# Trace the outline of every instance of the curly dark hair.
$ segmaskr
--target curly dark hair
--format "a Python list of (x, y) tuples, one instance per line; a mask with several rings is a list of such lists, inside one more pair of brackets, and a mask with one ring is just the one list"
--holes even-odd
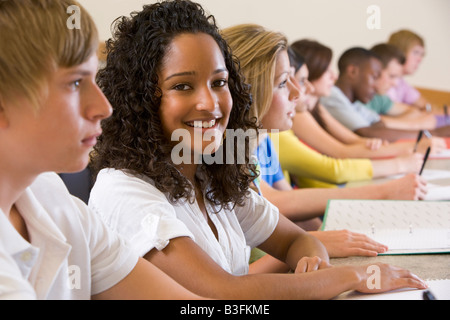
[[(227, 129), (257, 129), (256, 119), (250, 119), (249, 113), (251, 102), (249, 86), (244, 82), (237, 59), (232, 55), (231, 50), (220, 34), (213, 15), (207, 16), (204, 10), (199, 4), (184, 0), (173, 0), (144, 6), (142, 11), (132, 13), (130, 17), (121, 17), (116, 20), (113, 38), (106, 41), (107, 59), (105, 68), (99, 71), (97, 80), (100, 87), (113, 106), (113, 115), (102, 122), (103, 132), (91, 156), (93, 172), (97, 173), (104, 168), (114, 168), (139, 176), (145, 176), (152, 179), (158, 189), (167, 195), (170, 201), (175, 202), (183, 198), (193, 201), (193, 186), (174, 165), (171, 159), (172, 143), (164, 136), (159, 114), (162, 92), (158, 86), (158, 72), (170, 44), (177, 35), (184, 33), (204, 33), (213, 37), (222, 52), (229, 74), (228, 84), (233, 101), (233, 105)], [(222, 208), (232, 208), (236, 205), (242, 205), (248, 193), (250, 184), (257, 174), (254, 164), (250, 161), (250, 151), (246, 147), (245, 163), (225, 164), (201, 164), (209, 177), (209, 190), (206, 194), (206, 199)], [(224, 156), (231, 153), (237, 157), (237, 150), (221, 150)], [(224, 143), (221, 148), (226, 149), (228, 144)]]

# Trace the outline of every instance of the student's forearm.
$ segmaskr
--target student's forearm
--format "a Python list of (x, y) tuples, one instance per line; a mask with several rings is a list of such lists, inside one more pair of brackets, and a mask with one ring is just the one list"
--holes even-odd
[(157, 299), (166, 300), (203, 299), (184, 288), (145, 259), (140, 258), (134, 269), (120, 282), (111, 288), (103, 292), (92, 297), (95, 300), (150, 300)]
[(433, 115), (427, 116), (429, 115), (424, 114), (424, 117), (420, 118), (413, 118), (415, 119), (400, 117), (402, 116), (396, 117), (390, 117), (382, 116), (382, 120), (384, 124), (385, 124), (387, 128), (403, 130), (431, 130), (436, 128), (437, 120)]
[(272, 273), (286, 273), (292, 269), (285, 263), (267, 254), (249, 265), (249, 274)]
[(290, 245), (289, 251), (286, 258), (286, 263), (291, 266), (292, 270), (295, 270), (298, 262), (303, 256), (312, 257), (318, 256), (324, 261), (329, 262), (329, 256), (327, 251), (323, 244), (315, 237), (306, 232), (304, 239), (297, 238), (295, 242)]
[(379, 126), (381, 127), (371, 127), (361, 128), (354, 131), (359, 135), (366, 137), (378, 138), (392, 142), (403, 139), (416, 139), (418, 135), (418, 130), (404, 130), (392, 129)]
[[(188, 290), (202, 296), (217, 299), (296, 299), (319, 298), (325, 299), (330, 298), (354, 285), (354, 277), (358, 275), (353, 271), (346, 276), (344, 271), (338, 278), (337, 273), (333, 276), (336, 271), (329, 271), (325, 273), (313, 272), (296, 275), (292, 274), (260, 274), (235, 276), (224, 270), (191, 240), (186, 238), (176, 238), (162, 251), (153, 250), (145, 256), (160, 269)], [(143, 282), (147, 277), (141, 274), (143, 278), (141, 288), (149, 293), (159, 291), (154, 287), (163, 284), (160, 279), (156, 279), (154, 284)], [(175, 289), (169, 285), (167, 290), (165, 286), (160, 287), (166, 292)], [(180, 290), (173, 293), (175, 299), (179, 296)], [(130, 298), (137, 296), (130, 291)], [(327, 286), (317, 286), (324, 282)]]
[(338, 295), (343, 292), (357, 288), (361, 282), (362, 267), (330, 267), (332, 268), (323, 269), (312, 272), (296, 274), (265, 274), (249, 275), (241, 277), (234, 277), (231, 281), (229, 285), (235, 288), (227, 299), (249, 299), (253, 300), (272, 299), (278, 299), (283, 300), (296, 299), (303, 300), (330, 299)]
[[(355, 130), (355, 134), (356, 133), (362, 136), (369, 137), (374, 137), (379, 138), (393, 142), (397, 140), (406, 139), (416, 139), (418, 135), (418, 130), (404, 130), (392, 129), (380, 126), (371, 127), (363, 128)], [(438, 137), (450, 137), (450, 126), (446, 126), (430, 130), (429, 131), (432, 135)]]
[(411, 154), (413, 151), (414, 143), (410, 142), (401, 142), (397, 143), (391, 143), (386, 145), (382, 145), (379, 149), (373, 150), (362, 144), (345, 145), (334, 155), (329, 155), (338, 158), (367, 158), (372, 159), (392, 157)]
[(433, 130), (429, 130), (432, 135), (438, 137), (450, 137), (450, 126), (448, 125), (446, 126), (442, 126), (444, 127), (437, 128)]
[(386, 176), (399, 174), (407, 172), (407, 167), (403, 166), (402, 158), (396, 157), (397, 158), (382, 160), (374, 160), (372, 161), (373, 173), (373, 178), (375, 178), (386, 177)]
[(288, 264), (292, 270), (295, 270), (300, 259), (304, 257), (319, 257), (322, 261), (329, 262), (329, 256), (327, 251), (322, 242), (321, 242), (315, 237), (301, 229), (293, 222), (280, 214), (278, 224), (268, 239), (258, 246), (260, 249), (270, 254), (274, 257)]
[(292, 221), (305, 220), (323, 215), (329, 199), (386, 199), (386, 194), (382, 187), (374, 184), (356, 188), (335, 188), (323, 189), (319, 188), (303, 189), (296, 189), (289, 192), (276, 191), (271, 194), (271, 196), (265, 195), (267, 199), (277, 206), (282, 214)]
[[(152, 254), (145, 256), (150, 259), (162, 270), (187, 289), (204, 297), (220, 299), (284, 299), (330, 299), (343, 292), (350, 290), (367, 290), (366, 281), (368, 277), (365, 266), (356, 266), (323, 268), (312, 272), (292, 274), (259, 274), (236, 276), (227, 272), (219, 266), (202, 250), (191, 240), (185, 238), (171, 239), (171, 244), (163, 252), (154, 250)], [(169, 291), (174, 287), (167, 287), (154, 288), (161, 284), (159, 279), (156, 284), (146, 284), (141, 281), (140, 286), (143, 290), (162, 290)], [(391, 279), (393, 275), (381, 273), (382, 281)], [(386, 290), (391, 288), (382, 286)], [(177, 297), (177, 292), (173, 294)]]

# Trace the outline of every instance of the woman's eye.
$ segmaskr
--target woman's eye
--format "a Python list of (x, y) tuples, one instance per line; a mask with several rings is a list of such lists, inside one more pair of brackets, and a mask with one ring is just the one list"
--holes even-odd
[(285, 80), (284, 81), (280, 83), (279, 87), (282, 88), (286, 87), (287, 82), (288, 80), (287, 79)]
[(189, 88), (191, 87), (186, 84), (179, 84), (175, 86), (172, 88), (178, 91), (185, 91), (191, 89)]
[(228, 82), (226, 81), (228, 80), (222, 79), (215, 81), (213, 85), (215, 87), (222, 87), (226, 86)]

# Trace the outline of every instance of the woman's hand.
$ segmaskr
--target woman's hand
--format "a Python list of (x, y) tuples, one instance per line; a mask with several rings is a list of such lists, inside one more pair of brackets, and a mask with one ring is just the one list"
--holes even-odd
[(377, 138), (366, 138), (365, 140), (365, 144), (367, 148), (368, 149), (374, 151), (378, 150), (381, 146), (389, 144), (389, 142), (388, 141)]
[(323, 260), (319, 257), (315, 256), (316, 257), (304, 257), (299, 260), (297, 264), (297, 266), (295, 270), (295, 273), (302, 273), (315, 271), (317, 270), (331, 267), (331, 265), (327, 262)]
[(338, 230), (334, 231), (321, 231), (309, 232), (323, 243), (328, 252), (329, 256), (335, 258), (339, 257), (358, 256), (376, 256), (380, 253), (384, 253), (388, 250), (387, 246), (379, 243), (371, 239), (365, 235), (345, 230)]
[(427, 287), (426, 283), (414, 274), (407, 270), (386, 264), (377, 263), (372, 265), (362, 266), (360, 272), (360, 280), (358, 285), (355, 290), (364, 293), (377, 293), (389, 291), (401, 288), (409, 288), (426, 289)]

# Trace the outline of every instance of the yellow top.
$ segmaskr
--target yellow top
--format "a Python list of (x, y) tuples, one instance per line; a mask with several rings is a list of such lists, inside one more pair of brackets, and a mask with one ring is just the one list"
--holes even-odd
[(282, 169), (287, 171), (296, 178), (300, 187), (336, 187), (336, 184), (340, 184), (352, 181), (370, 180), (373, 176), (372, 162), (368, 159), (338, 159), (329, 157), (321, 154), (306, 145), (297, 138), (292, 130), (288, 130), (280, 133), (271, 134), (271, 139), (275, 149), (278, 153), (280, 162)]

